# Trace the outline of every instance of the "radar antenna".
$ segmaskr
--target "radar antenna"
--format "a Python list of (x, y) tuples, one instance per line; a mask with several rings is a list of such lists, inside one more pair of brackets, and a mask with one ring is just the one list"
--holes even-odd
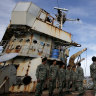
[(62, 29), (62, 25), (66, 22), (64, 21), (79, 21), (80, 19), (79, 18), (75, 19), (70, 19), (66, 18), (66, 13), (63, 11), (68, 11), (68, 9), (55, 7), (53, 8), (56, 9), (58, 13), (58, 14), (55, 15), (57, 20), (59, 24), (59, 28)]

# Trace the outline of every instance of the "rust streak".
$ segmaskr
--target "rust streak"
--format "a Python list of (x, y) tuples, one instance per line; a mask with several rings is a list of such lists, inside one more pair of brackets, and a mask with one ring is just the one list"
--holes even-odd
[(31, 40), (30, 44), (32, 44), (33, 33), (31, 36)]
[(32, 92), (35, 92), (36, 88), (36, 86), (37, 82), (35, 81), (33, 81), (33, 85)]

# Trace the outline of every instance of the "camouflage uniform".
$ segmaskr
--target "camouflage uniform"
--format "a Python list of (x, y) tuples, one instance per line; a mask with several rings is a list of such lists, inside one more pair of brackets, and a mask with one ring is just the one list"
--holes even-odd
[(71, 73), (72, 86), (72, 91), (75, 91), (76, 89), (77, 76), (77, 73), (76, 72), (72, 70)]
[(69, 91), (70, 87), (71, 75), (71, 70), (66, 69), (66, 91)]
[(63, 90), (66, 80), (65, 81), (66, 77), (66, 70), (62, 68), (61, 67), (58, 73), (59, 85), (59, 96), (62, 96), (63, 95), (62, 91), (63, 93)]
[(39, 82), (37, 82), (36, 90), (35, 95), (36, 96), (41, 96), (42, 92), (42, 89), (44, 88), (42, 88), (45, 81), (47, 77), (47, 69), (45, 65), (44, 64), (40, 64), (37, 68), (36, 72), (36, 76), (37, 80), (39, 80)]
[[(42, 89), (43, 91), (46, 85), (48, 89), (49, 87), (49, 79), (47, 79), (43, 85)], [(49, 78), (49, 66), (48, 61), (45, 65), (47, 69), (47, 78)]]
[(53, 91), (56, 87), (56, 79), (58, 75), (58, 66), (56, 65), (52, 65), (50, 66), (49, 75), (49, 80), (50, 78), (49, 85), (49, 94), (52, 95), (53, 93)]
[(96, 93), (96, 62), (94, 62), (94, 63), (90, 65), (90, 73), (93, 80), (93, 85), (95, 93)]
[(83, 83), (84, 75), (83, 70), (79, 65), (76, 70), (77, 74), (77, 82), (76, 86), (77, 84), (77, 90), (80, 92), (78, 93), (83, 93)]

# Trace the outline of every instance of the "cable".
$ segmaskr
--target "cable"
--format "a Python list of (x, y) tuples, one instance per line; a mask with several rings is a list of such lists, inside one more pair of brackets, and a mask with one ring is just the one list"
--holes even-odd
[(86, 72), (87, 64), (87, 49), (86, 51), (86, 61), (85, 70), (85, 74), (86, 76)]
[(57, 5), (59, 8), (59, 4), (58, 0), (57, 1)]

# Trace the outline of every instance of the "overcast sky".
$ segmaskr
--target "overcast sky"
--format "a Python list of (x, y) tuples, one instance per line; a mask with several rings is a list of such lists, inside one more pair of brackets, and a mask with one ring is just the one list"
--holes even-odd
[(11, 13), (17, 2), (22, 1), (31, 1), (37, 5), (41, 8), (42, 8), (49, 12), (53, 17), (55, 13), (56, 15), (56, 11), (52, 8), (55, 7), (59, 7), (57, 6), (68, 9), (70, 10), (67, 13), (67, 18), (74, 18), (72, 19), (80, 18), (80, 22), (66, 22), (63, 27), (63, 31), (64, 30), (71, 33), (72, 35), (72, 40), (82, 45), (82, 46), (83, 47), (79, 48), (72, 47), (70, 51), (70, 56), (76, 52), (86, 47), (87, 48), (88, 48), (87, 52), (84, 52), (81, 56), (85, 58), (86, 58), (86, 60), (82, 62), (82, 66), (84, 70), (86, 76), (89, 76), (90, 74), (90, 72), (89, 67), (92, 62), (91, 60), (92, 56), (96, 56), (96, 0), (58, 0), (58, 4), (57, 5), (57, 0), (1, 0), (0, 3), (0, 42), (8, 25), (10, 21), (11, 17)]

